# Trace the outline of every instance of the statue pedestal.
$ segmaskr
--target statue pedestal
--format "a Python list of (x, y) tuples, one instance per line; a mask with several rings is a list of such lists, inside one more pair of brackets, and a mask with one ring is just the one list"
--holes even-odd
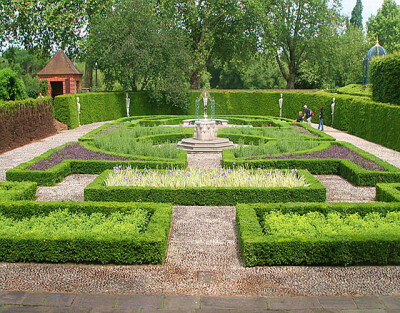
[(208, 141), (215, 140), (217, 137), (217, 131), (218, 131), (216, 123), (214, 120), (199, 120), (195, 122), (195, 139), (203, 141)]
[(178, 144), (179, 149), (185, 150), (192, 153), (211, 152), (220, 152), (225, 149), (233, 148), (234, 144), (226, 138), (217, 138), (217, 133), (218, 129), (217, 124), (215, 120), (201, 119), (203, 120), (195, 120), (195, 131), (194, 138), (186, 138), (180, 141)]

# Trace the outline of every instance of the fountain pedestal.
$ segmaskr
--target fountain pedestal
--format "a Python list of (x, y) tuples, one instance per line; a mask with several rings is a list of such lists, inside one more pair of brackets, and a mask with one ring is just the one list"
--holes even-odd
[(194, 138), (186, 138), (182, 140), (177, 144), (179, 149), (194, 153), (209, 152), (220, 152), (225, 149), (233, 148), (234, 144), (226, 138), (218, 138), (217, 135), (218, 128), (215, 120), (202, 119), (195, 122), (195, 131)]

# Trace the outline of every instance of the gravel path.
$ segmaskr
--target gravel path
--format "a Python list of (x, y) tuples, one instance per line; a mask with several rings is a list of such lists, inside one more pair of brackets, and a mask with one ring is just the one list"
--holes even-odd
[(37, 201), (84, 201), (84, 188), (94, 180), (98, 175), (80, 174), (74, 174), (66, 177), (63, 181), (58, 184), (54, 186), (39, 186), (36, 193)]
[(222, 153), (188, 153), (187, 156), (188, 166), (186, 167), (195, 169), (204, 168), (206, 169), (221, 168), (222, 157)]
[(197, 269), (211, 268), (216, 269), (236, 267), (237, 268), (241, 266), (238, 255), (238, 245), (236, 231), (235, 219), (236, 211), (234, 207), (197, 207), (181, 206), (179, 207), (174, 207), (173, 216), (173, 222), (166, 261), (166, 266), (179, 266), (184, 268)]
[(326, 186), (327, 190), (327, 202), (371, 202), (375, 201), (376, 191), (375, 187), (356, 187), (340, 176), (334, 175), (314, 175), (322, 184)]

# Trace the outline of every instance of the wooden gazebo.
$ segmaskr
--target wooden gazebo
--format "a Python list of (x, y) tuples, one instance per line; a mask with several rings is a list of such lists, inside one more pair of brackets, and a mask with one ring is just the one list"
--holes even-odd
[(52, 58), (49, 62), (38, 74), (39, 79), (40, 81), (44, 80), (48, 80), (49, 93), (53, 98), (58, 95), (60, 95), (72, 93), (76, 93), (81, 87), (82, 74), (76, 67), (73, 63), (62, 50), (59, 50)]

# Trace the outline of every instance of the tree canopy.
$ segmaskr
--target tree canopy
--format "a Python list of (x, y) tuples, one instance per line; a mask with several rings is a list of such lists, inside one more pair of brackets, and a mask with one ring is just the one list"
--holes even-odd
[(354, 26), (356, 27), (363, 28), (363, 19), (362, 15), (363, 7), (362, 2), (361, 0), (357, 0), (356, 4), (351, 13), (350, 23)]
[(375, 43), (377, 40), (390, 52), (400, 49), (400, 9), (394, 0), (384, 0), (384, 2), (381, 9), (379, 9), (377, 15), (370, 18), (367, 22), (368, 34), (368, 38), (371, 43)]

